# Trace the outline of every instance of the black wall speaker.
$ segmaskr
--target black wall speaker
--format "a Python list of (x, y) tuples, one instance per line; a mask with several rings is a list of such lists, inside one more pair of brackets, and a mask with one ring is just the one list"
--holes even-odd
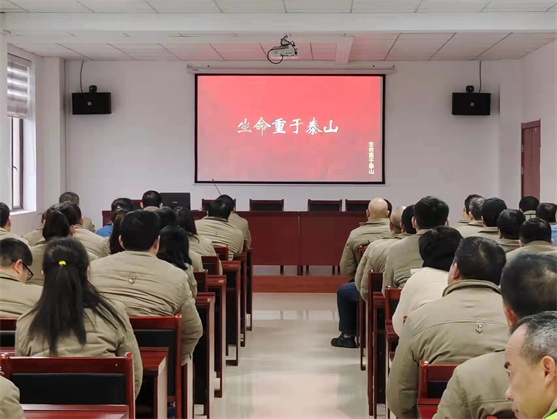
[(111, 114), (111, 93), (99, 93), (97, 92), (93, 93), (72, 93), (72, 110), (73, 115), (90, 115)]
[(452, 93), (452, 115), (471, 115), (473, 116), (490, 115), (491, 111), (491, 93)]

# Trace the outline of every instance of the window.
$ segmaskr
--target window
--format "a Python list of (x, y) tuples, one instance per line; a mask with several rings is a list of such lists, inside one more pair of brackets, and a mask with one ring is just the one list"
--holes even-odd
[(17, 209), (23, 209), (23, 131), (23, 119), (14, 117), (10, 117), (10, 129), (11, 147), (12, 185), (12, 208)]

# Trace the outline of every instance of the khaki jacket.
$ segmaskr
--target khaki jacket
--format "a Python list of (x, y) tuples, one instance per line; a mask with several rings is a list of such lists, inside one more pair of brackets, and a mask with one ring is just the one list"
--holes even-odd
[(40, 242), (44, 240), (42, 228), (30, 232), (26, 234), (23, 238), (26, 239), (31, 247), (36, 245)]
[(87, 217), (83, 217), (83, 227), (88, 230), (94, 233), (95, 231), (95, 227), (91, 219)]
[(96, 258), (100, 258), (108, 256), (107, 248), (105, 239), (90, 231), (83, 226), (80, 225), (76, 225), (75, 228), (74, 238), (81, 242), (89, 253), (94, 255)]
[(24, 238), (3, 228), (0, 228), (0, 241), (5, 239), (12, 238), (21, 241), (29, 246), (29, 242)]
[(504, 238), (500, 238), (495, 241), (504, 249), (505, 253), (508, 253), (517, 249), (520, 247), (519, 240), (508, 239)]
[(187, 362), (203, 332), (202, 326), (188, 282), (186, 273), (167, 262), (159, 259), (151, 253), (143, 252), (124, 251), (95, 261), (91, 264), (91, 282), (102, 293), (107, 297), (123, 303), (129, 316), (167, 316), (182, 313), (182, 364)]
[(551, 255), (557, 257), (557, 248), (551, 243), (543, 241), (533, 241), (524, 246), (512, 251), (507, 254), (507, 264), (514, 259), (519, 255), (525, 253), (531, 253)]
[(502, 308), (502, 300), (499, 287), (486, 281), (470, 280), (462, 280), (448, 286), (445, 290), (443, 298), (432, 302), (413, 312), (407, 319), (401, 335), (387, 384), (387, 398), (389, 407), (398, 419), (418, 417), (417, 402), (419, 362), (425, 360), (433, 364), (460, 364), (471, 358), (505, 348), (509, 335), (508, 326)]
[(199, 235), (211, 240), (214, 246), (228, 246), (229, 250), (229, 260), (241, 255), (244, 245), (244, 236), (242, 232), (231, 224), (226, 220), (208, 216), (196, 221), (196, 227)]
[(245, 240), (247, 240), (249, 246), (251, 247), (252, 240), (251, 237), (251, 233), (249, 229), (249, 225), (248, 221), (234, 212), (232, 212), (229, 217), (229, 223), (240, 230), (243, 234)]
[(472, 220), (474, 221), (470, 221), (467, 225), (458, 226), (457, 229), (461, 234), (464, 238), (475, 236), (478, 236), (478, 234), (484, 227), (484, 223), (480, 220)]
[(529, 220), (537, 217), (537, 213), (536, 210), (529, 210), (525, 212), (524, 213), (526, 220)]
[(197, 235), (198, 236), (189, 236), (189, 249), (194, 252), (202, 256), (215, 256), (217, 255), (211, 240), (205, 237)]
[[(113, 324), (108, 323), (105, 319), (89, 309), (85, 309), (84, 323), (86, 334), (86, 342), (84, 346), (81, 345), (74, 334), (60, 338), (57, 344), (57, 357), (106, 357), (123, 356), (128, 352), (132, 353), (134, 370), (135, 396), (137, 397), (142, 384), (143, 372), (142, 360), (137, 342), (123, 304), (117, 301), (110, 301), (118, 315), (124, 323), (124, 328), (113, 318)], [(34, 313), (28, 312), (17, 320), (16, 331), (16, 344), (15, 348), (16, 356), (39, 357), (47, 357), (54, 356), (50, 353), (48, 342), (41, 337), (30, 337), (29, 330), (34, 317)]]
[(509, 384), (508, 376), (504, 367), (505, 361), (505, 354), (504, 349), (470, 359), (457, 367), (454, 372), (443, 395), (434, 419), (473, 418), (479, 418), (484, 419), (491, 415), (501, 418), (515, 417), (511, 407), (511, 402), (506, 399), (505, 393)]
[(551, 406), (549, 411), (545, 414), (543, 419), (554, 419), (556, 418), (557, 410), (557, 397), (556, 397)]
[(422, 235), (426, 233), (430, 229), (421, 229), (415, 234), (405, 238), (390, 247), (387, 256), (383, 280), (382, 293), (388, 285), (392, 288), (403, 288), (407, 280), (411, 275), (411, 270), (423, 267), (423, 261), (419, 252), (419, 241)]
[(484, 227), (478, 232), (477, 236), (489, 239), (496, 241), (499, 239), (499, 229), (496, 227)]
[(358, 265), (355, 278), (355, 283), (363, 299), (367, 302), (368, 298), (369, 284), (369, 272), (384, 272), (387, 255), (391, 246), (409, 235), (402, 233), (384, 239), (380, 239), (375, 241), (369, 245)]
[(190, 249), (188, 255), (192, 261), (192, 265), (194, 270), (194, 272), (202, 272), (204, 268), (203, 267), (202, 256), (197, 253), (191, 250)]
[(377, 240), (392, 237), (389, 227), (389, 219), (386, 218), (382, 219), (373, 219), (361, 224), (359, 227), (351, 231), (344, 248), (340, 262), (340, 271), (342, 275), (348, 276), (351, 280), (355, 278), (358, 265), (358, 261), (357, 254), (359, 246), (364, 245), (368, 245)]
[(11, 274), (0, 272), (0, 317), (18, 318), (24, 313), (30, 309), (33, 308), (41, 296), (43, 288), (39, 286), (31, 284), (25, 284), (21, 282)]
[(19, 402), (19, 389), (9, 380), (0, 375), (0, 419), (24, 419), (24, 416), (22, 408)]

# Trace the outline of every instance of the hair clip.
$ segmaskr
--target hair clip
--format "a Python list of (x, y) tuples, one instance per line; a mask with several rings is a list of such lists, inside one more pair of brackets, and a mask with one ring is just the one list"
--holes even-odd
[(59, 265), (62, 266), (66, 266), (66, 262), (64, 261), (59, 261)]

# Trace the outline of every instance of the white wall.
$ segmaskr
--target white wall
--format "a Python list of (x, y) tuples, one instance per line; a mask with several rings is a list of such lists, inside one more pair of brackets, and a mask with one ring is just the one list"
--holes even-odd
[[(386, 94), (386, 186), (296, 186), (242, 185), (222, 186), (221, 191), (237, 198), (239, 210), (247, 210), (249, 198), (260, 199), (285, 198), (285, 210), (306, 210), (308, 198), (321, 199), (365, 199), (379, 195), (390, 199), (394, 205), (409, 204), (428, 194), (435, 194), (445, 199), (451, 207), (451, 220), (458, 221), (464, 197), (470, 193), (479, 193), (488, 196), (498, 196), (502, 183), (499, 177), (500, 139), (502, 120), (515, 118), (499, 115), (498, 96), (500, 86), (520, 83), (512, 62), (484, 62), (483, 91), (493, 93), (492, 115), (488, 117), (455, 117), (451, 115), (451, 92), (461, 91), (469, 84), (478, 84), (478, 62), (417, 62), (396, 64), (397, 71), (387, 77)], [(191, 191), (193, 208), (199, 207), (202, 198), (213, 198), (218, 194), (212, 185), (194, 185), (194, 76), (188, 73), (184, 63), (164, 62), (86, 62), (83, 79), (85, 90), (89, 84), (99, 85), (99, 91), (112, 91), (113, 114), (105, 116), (67, 116), (67, 187), (81, 195), (84, 212), (100, 226), (100, 211), (109, 208), (110, 202), (119, 195), (139, 199), (144, 191), (151, 188), (163, 191)], [(66, 94), (79, 91), (79, 62), (67, 62), (66, 67)]]

